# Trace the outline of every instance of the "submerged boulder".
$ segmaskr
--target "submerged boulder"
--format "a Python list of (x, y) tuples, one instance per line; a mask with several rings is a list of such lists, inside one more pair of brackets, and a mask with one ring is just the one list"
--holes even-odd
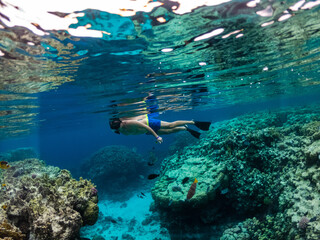
[(123, 192), (135, 186), (139, 186), (141, 179), (140, 175), (145, 174), (147, 165), (143, 158), (133, 150), (124, 146), (107, 146), (102, 148), (92, 155), (90, 159), (85, 162), (81, 167), (81, 175), (92, 180), (97, 185), (100, 192), (110, 194)]
[(308, 164), (320, 163), (320, 140), (318, 140), (314, 142), (309, 146), (307, 147), (306, 152), (306, 160)]
[[(228, 184), (228, 177), (225, 175), (226, 167), (224, 163), (213, 165), (208, 159), (195, 157), (189, 158), (180, 158), (178, 161), (175, 154), (166, 165), (167, 171), (163, 171), (163, 174), (156, 183), (152, 191), (152, 195), (158, 207), (165, 209), (171, 209), (174, 211), (183, 211), (187, 206), (191, 206), (195, 208), (200, 208), (211, 202), (217, 201), (217, 196), (221, 190), (227, 188)], [(187, 201), (187, 195), (190, 188), (195, 179), (196, 177), (198, 181), (196, 189), (196, 194)]]
[(19, 148), (9, 151), (5, 153), (1, 153), (0, 156), (0, 160), (2, 161), (6, 161), (10, 162), (15, 161), (19, 161), (30, 158), (38, 158), (38, 154), (35, 150), (35, 149), (30, 147), (27, 147), (23, 148)]
[[(160, 176), (152, 189), (152, 195), (154, 200), (153, 211), (158, 211), (164, 226), (168, 227), (171, 235), (182, 239), (188, 236), (199, 234), (204, 239), (208, 239), (212, 236), (218, 236), (214, 239), (316, 239), (320, 232), (318, 216), (320, 215), (319, 202), (320, 183), (319, 166), (320, 142), (318, 138), (319, 131), (320, 107), (288, 109), (272, 112), (263, 112), (248, 114), (226, 121), (218, 123), (195, 145), (189, 146), (167, 158), (163, 162)], [(194, 196), (190, 200), (185, 200), (191, 185), (196, 177), (198, 181)], [(305, 225), (300, 222), (309, 219)]]
[(22, 240), (26, 238), (26, 235), (21, 233), (21, 231), (16, 227), (10, 224), (5, 220), (1, 219), (0, 228), (0, 239), (11, 240)]
[[(13, 239), (61, 239), (70, 240), (79, 239), (79, 231), (81, 226), (94, 224), (97, 220), (98, 216), (97, 195), (92, 195), (92, 190), (95, 186), (90, 182), (81, 178), (79, 181), (74, 180), (69, 171), (50, 166), (46, 166), (44, 162), (37, 159), (27, 159), (23, 161), (11, 162), (11, 167), (2, 171), (1, 178), (2, 185), (0, 219), (0, 238), (4, 230), (11, 231), (9, 236)], [(15, 174), (20, 170), (20, 174)]]

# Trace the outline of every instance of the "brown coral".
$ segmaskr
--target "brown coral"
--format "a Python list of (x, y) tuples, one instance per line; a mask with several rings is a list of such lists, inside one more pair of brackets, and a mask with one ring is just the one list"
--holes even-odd
[(10, 224), (6, 221), (6, 220), (1, 223), (0, 224), (0, 239), (7, 240), (21, 240), (25, 239), (26, 236), (19, 231), (20, 230)]
[[(81, 178), (77, 181), (73, 179), (69, 171), (46, 165), (37, 159), (28, 159), (23, 161), (12, 162), (12, 167), (3, 173), (3, 178), (7, 184), (8, 188), (7, 192), (4, 194), (2, 202), (8, 205), (7, 211), (0, 211), (0, 219), (7, 219), (8, 225), (13, 225), (17, 228), (17, 232), (26, 235), (27, 238), (34, 238), (39, 240), (52, 239), (60, 239), (69, 240), (79, 238), (80, 227), (88, 224), (92, 225), (97, 221), (99, 209), (97, 205), (98, 200), (98, 196), (92, 196), (92, 190), (95, 186), (89, 181)], [(16, 171), (23, 169), (21, 174), (14, 176)], [(31, 176), (36, 173), (38, 177), (34, 178)], [(11, 240), (23, 239), (15, 237)], [(2, 235), (7, 237), (10, 235)]]

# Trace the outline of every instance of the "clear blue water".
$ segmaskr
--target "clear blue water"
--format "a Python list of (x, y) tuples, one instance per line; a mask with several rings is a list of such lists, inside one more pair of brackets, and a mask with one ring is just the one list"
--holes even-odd
[[(163, 3), (148, 12), (141, 10), (134, 12), (125, 4), (117, 8), (130, 10), (115, 10), (110, 6), (87, 5), (82, 8), (76, 4), (64, 10), (63, 4), (44, 10), (46, 14), (55, 17), (48, 26), (46, 17), (39, 14), (39, 23), (28, 17), (32, 12), (24, 4), (15, 8), (17, 2), (3, 1), (0, 5), (0, 69), (1, 73), (0, 88), (0, 153), (23, 147), (33, 147), (47, 164), (69, 169), (77, 176), (80, 165), (100, 148), (111, 145), (124, 145), (145, 156), (154, 148), (161, 158), (168, 155), (169, 149), (176, 139), (174, 135), (165, 136), (163, 144), (157, 146), (151, 136), (126, 136), (114, 134), (107, 124), (110, 117), (130, 117), (145, 113), (143, 99), (151, 93), (157, 98), (161, 120), (169, 121), (194, 119), (217, 122), (255, 111), (277, 109), (290, 106), (301, 106), (319, 103), (320, 56), (319, 5), (317, 1), (263, 1), (231, 1), (210, 6), (201, 4), (182, 14), (176, 11), (185, 5), (174, 1), (152, 1), (148, 3)], [(88, 30), (97, 30), (101, 36), (85, 37), (74, 34), (71, 30), (89, 24)], [(66, 21), (65, 15), (77, 12), (76, 23), (71, 23), (66, 27), (58, 26), (58, 19)], [(198, 38), (217, 29), (216, 35), (202, 39)], [(121, 16), (120, 12), (127, 13), (132, 16)], [(21, 17), (22, 22), (17, 21), (16, 15)], [(293, 7), (300, 3), (298, 10)]]

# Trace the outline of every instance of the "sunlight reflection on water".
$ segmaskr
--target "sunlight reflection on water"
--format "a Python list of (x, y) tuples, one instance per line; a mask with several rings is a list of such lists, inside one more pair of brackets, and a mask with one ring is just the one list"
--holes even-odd
[[(296, 1), (281, 2), (259, 1), (241, 2), (225, 0), (217, 1), (116, 1), (108, 4), (100, 1), (72, 2), (53, 1), (44, 4), (30, 0), (21, 2), (9, 0), (1, 2), (0, 11), (0, 70), (2, 74), (1, 86), (2, 117), (0, 123), (3, 136), (24, 131), (28, 132), (39, 121), (36, 117), (38, 111), (31, 111), (27, 106), (42, 106), (42, 111), (56, 111), (54, 106), (62, 99), (77, 99), (80, 95), (87, 99), (78, 107), (73, 107), (71, 111), (74, 116), (92, 113), (126, 114), (131, 115), (140, 114), (144, 107), (141, 101), (151, 93), (157, 96), (161, 111), (177, 111), (202, 107), (216, 108), (232, 104), (252, 102), (258, 99), (266, 99), (281, 95), (288, 96), (314, 91), (319, 84), (319, 30), (319, 1)], [(43, 106), (43, 102), (35, 100), (40, 96), (46, 99), (46, 92), (57, 91), (56, 97), (50, 98), (49, 105)], [(61, 86), (65, 86), (71, 90), (61, 92)], [(58, 115), (64, 116), (65, 111), (59, 110)], [(27, 118), (23, 117), (27, 114), (32, 114)], [(18, 105), (19, 111), (15, 111)]]

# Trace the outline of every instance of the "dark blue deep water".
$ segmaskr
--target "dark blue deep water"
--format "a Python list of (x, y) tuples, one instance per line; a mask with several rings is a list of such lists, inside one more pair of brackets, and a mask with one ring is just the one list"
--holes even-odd
[[(185, 165), (179, 165), (184, 156), (194, 159), (207, 156), (198, 149), (206, 149), (206, 144), (221, 141), (221, 145), (205, 150), (213, 160), (220, 148), (227, 153), (214, 161), (215, 166), (227, 156), (226, 171), (242, 171), (232, 161), (241, 162), (240, 153), (245, 152), (249, 167), (280, 180), (280, 169), (299, 167), (308, 173), (309, 161), (305, 166), (299, 161), (304, 158), (308, 159), (309, 150), (320, 157), (316, 126), (310, 130), (295, 131), (301, 142), (300, 147), (288, 144), (306, 154), (275, 168), (266, 169), (267, 165), (273, 166), (272, 159), (265, 151), (264, 144), (269, 148), (289, 142), (286, 135), (273, 145), (261, 136), (261, 145), (257, 144), (260, 156), (258, 161), (250, 148), (258, 138), (254, 134), (267, 127), (258, 122), (264, 118), (271, 124), (270, 115), (279, 111), (304, 111), (309, 117), (282, 122), (268, 127), (285, 132), (304, 126), (319, 121), (317, 116), (320, 99), (320, 1), (267, 1), (263, 0), (241, 1), (168, 1), (124, 1), (117, 3), (95, 1), (82, 4), (72, 1), (66, 5), (61, 1), (47, 5), (30, 0), (23, 3), (9, 0), (0, 2), (0, 159), (7, 160), (6, 156), (13, 152), (28, 149), (47, 164), (69, 170), (74, 178), (84, 177), (92, 180), (99, 192), (99, 220), (92, 226), (83, 226), (76, 237), (63, 237), (70, 239), (134, 239), (319, 239), (320, 233), (316, 231), (319, 219), (314, 220), (310, 210), (292, 215), (281, 203), (275, 204), (281, 193), (276, 191), (263, 198), (260, 193), (248, 190), (247, 202), (252, 202), (251, 211), (237, 212), (240, 206), (235, 199), (245, 198), (238, 182), (232, 182), (230, 172), (228, 185), (217, 188), (221, 196), (204, 206), (199, 203), (203, 212), (216, 207), (217, 212), (199, 216), (192, 211), (200, 212), (194, 205), (175, 205), (174, 194), (165, 201), (165, 192), (161, 201), (161, 184), (178, 183)], [(145, 99), (149, 96), (154, 96), (158, 107), (159, 119), (169, 122), (185, 120), (211, 121), (215, 130), (226, 123), (231, 132), (226, 135), (224, 131), (202, 133), (200, 141), (185, 132), (163, 135), (163, 143), (157, 145), (152, 135), (119, 135), (112, 132), (109, 126), (109, 119), (117, 117), (126, 118), (147, 114)], [(267, 225), (269, 215), (279, 226), (286, 218), (295, 227), (280, 230), (274, 226)], [(246, 124), (254, 127), (241, 133), (235, 122), (243, 116), (246, 120), (259, 119)], [(303, 216), (307, 217), (313, 227), (301, 228), (299, 220)], [(92, 160), (95, 153), (103, 160), (109, 150), (112, 154), (101, 164)], [(235, 144), (223, 145), (222, 141), (233, 141), (232, 133), (241, 135)], [(134, 154), (138, 154), (144, 165), (131, 164)], [(170, 178), (176, 163), (180, 166), (178, 176)], [(152, 173), (160, 174), (160, 178), (150, 181), (146, 177)], [(98, 178), (98, 172), (110, 168), (103, 179)], [(271, 163), (264, 165), (253, 163), (268, 158)], [(153, 166), (147, 166), (151, 155), (157, 159)], [(190, 166), (191, 178), (201, 179)], [(246, 145), (245, 149), (234, 147), (241, 141)], [(25, 239), (42, 239), (29, 233)], [(199, 221), (193, 222), (190, 215), (199, 217)], [(209, 218), (216, 213), (222, 220)], [(291, 130), (283, 130), (287, 125), (291, 125)], [(182, 150), (187, 144), (192, 150)], [(238, 231), (235, 226), (249, 231)], [(177, 210), (168, 210), (172, 204)], [(257, 179), (246, 173), (247, 178)], [(156, 210), (149, 211), (150, 204)], [(261, 112), (267, 114), (256, 118)], [(210, 193), (210, 184), (205, 192)], [(194, 156), (189, 152), (200, 152)], [(290, 153), (289, 146), (284, 152)]]

